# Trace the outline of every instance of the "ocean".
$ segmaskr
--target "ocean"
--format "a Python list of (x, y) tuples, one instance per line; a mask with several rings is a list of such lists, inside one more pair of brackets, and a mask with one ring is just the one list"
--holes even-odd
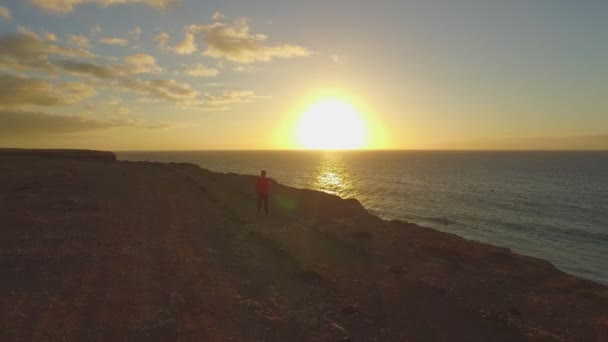
[(267, 170), (269, 176), (286, 185), (323, 191), (346, 198), (355, 197), (372, 213), (386, 219), (400, 219), (459, 235), (466, 238), (509, 248), (519, 253), (546, 259), (563, 271), (608, 285), (608, 152), (494, 152), (410, 151), (354, 151), (334, 152), (300, 151), (182, 151), (178, 152), (117, 152), (118, 159), (193, 163), (213, 171), (257, 175), (262, 169)]

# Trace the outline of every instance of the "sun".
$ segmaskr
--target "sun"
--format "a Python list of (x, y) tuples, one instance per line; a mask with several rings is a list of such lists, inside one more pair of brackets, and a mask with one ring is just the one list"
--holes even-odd
[(337, 99), (325, 99), (316, 102), (306, 109), (301, 115), (297, 128), (297, 139), (300, 146), (307, 149), (330, 150), (357, 149), (364, 147), (367, 141), (368, 134), (365, 123), (359, 111), (351, 104), (343, 100)]

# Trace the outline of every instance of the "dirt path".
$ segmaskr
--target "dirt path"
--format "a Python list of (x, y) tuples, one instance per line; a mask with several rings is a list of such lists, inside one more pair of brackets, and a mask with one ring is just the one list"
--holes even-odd
[[(542, 329), (534, 332), (515, 318), (490, 316), (479, 309), (481, 304), (471, 302), (457, 281), (451, 285), (452, 291), (429, 285), (432, 277), (423, 273), (432, 257), (404, 253), (388, 238), (400, 234), (387, 223), (349, 209), (352, 205), (332, 198), (317, 202), (318, 194), (277, 186), (271, 219), (255, 218), (249, 177), (204, 172), (193, 166), (16, 157), (0, 157), (0, 341), (64, 341), (81, 340), (114, 341), (150, 340), (167, 341), (267, 341), (374, 341), (461, 341), (569, 340), (572, 335), (592, 339), (598, 335), (596, 322), (589, 322), (589, 334)], [(574, 316), (602, 307), (579, 301), (580, 309)], [(411, 264), (405, 270), (395, 266), (395, 259)], [(594, 294), (589, 302), (598, 302)]]

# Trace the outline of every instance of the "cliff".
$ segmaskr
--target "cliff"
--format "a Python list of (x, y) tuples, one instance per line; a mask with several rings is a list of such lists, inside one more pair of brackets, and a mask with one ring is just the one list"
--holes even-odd
[(345, 200), (323, 193), (273, 184), (270, 218), (255, 217), (254, 176), (214, 173), (194, 165), (115, 161), (109, 154), (93, 152), (0, 150), (0, 289), (0, 340), (184, 340), (371, 341), (604, 341), (608, 339), (608, 288), (564, 273), (547, 262), (405, 222), (382, 220), (368, 213), (356, 200)]
[(0, 148), (0, 156), (7, 157), (22, 157), (37, 158), (35, 157), (44, 158), (56, 158), (79, 159), (114, 161), (117, 159), (115, 153), (104, 151), (85, 150), (47, 149), (28, 149), (6, 148)]

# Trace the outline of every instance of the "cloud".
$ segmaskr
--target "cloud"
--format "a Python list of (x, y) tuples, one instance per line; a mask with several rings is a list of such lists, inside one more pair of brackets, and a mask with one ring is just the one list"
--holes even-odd
[(255, 72), (261, 70), (260, 68), (251, 66), (239, 65), (232, 68), (233, 71), (236, 72), (246, 73), (247, 72)]
[[(70, 58), (86, 56), (81, 50), (65, 48), (36, 36), (22, 33), (21, 34), (0, 36), (0, 69), (19, 70), (39, 70), (53, 74), (62, 71), (77, 75), (94, 77), (103, 80), (113, 87), (128, 91), (146, 95), (156, 100), (160, 99), (175, 103), (195, 105), (201, 101), (197, 99), (200, 94), (189, 85), (172, 80), (166, 80), (158, 79), (145, 81), (129, 78), (133, 74), (156, 73), (163, 72), (154, 57), (143, 53), (126, 56), (123, 64), (105, 66), (85, 61), (74, 60)], [(94, 95), (93, 87), (83, 85), (79, 88), (73, 83), (60, 86), (55, 86), (50, 82), (9, 75), (2, 75), (0, 90), (0, 106), (45, 105), (49, 106), (75, 103), (78, 99)]]
[(83, 57), (90, 58), (94, 56), (87, 50), (81, 49), (67, 48), (50, 41), (45, 40), (35, 33), (23, 28), (19, 33), (0, 36), (0, 69), (17, 70), (25, 70), (36, 69), (51, 72), (57, 69), (48, 56), (75, 57)]
[(0, 6), (0, 18), (6, 20), (11, 20), (12, 18), (12, 17), (11, 13), (9, 9), (3, 6)]
[[(195, 40), (196, 39), (195, 35), (197, 32), (197, 25), (192, 25), (184, 28), (184, 36), (183, 40), (174, 47), (169, 49), (174, 52), (181, 55), (189, 55), (197, 51), (198, 47)], [(167, 33), (162, 33), (157, 35), (155, 39), (157, 42), (159, 47), (166, 48), (168, 44), (170, 37)]]
[[(67, 73), (78, 76), (92, 77), (86, 83), (70, 82), (65, 83), (0, 73), (0, 108), (24, 110), (34, 106), (57, 106), (74, 104), (97, 93), (94, 87), (109, 88), (144, 95), (146, 99), (156, 101), (162, 100), (180, 105), (202, 108), (223, 109), (232, 104), (252, 101), (258, 98), (252, 91), (227, 91), (219, 95), (202, 94), (189, 84), (170, 79), (156, 79), (140, 80), (134, 75), (162, 73), (163, 69), (157, 64), (157, 60), (149, 54), (139, 53), (126, 56), (121, 64), (99, 63), (100, 59), (84, 49), (66, 47), (44, 38), (24, 28), (19, 34), (0, 35), (0, 69), (47, 72), (52, 78), (59, 73)], [(198, 64), (190, 67), (183, 73), (197, 77), (213, 77), (219, 75), (219, 69)]]
[(30, 29), (26, 27), (19, 25), (17, 28), (17, 32), (22, 35), (23, 35), (39, 39), (42, 39), (39, 35)]
[[(7, 41), (0, 38), (0, 70), (22, 71), (34, 69), (44, 70), (48, 72), (53, 72), (56, 68), (48, 59), (48, 55), (35, 50), (29, 50), (30, 46), (22, 50), (12, 50), (8, 49), (3, 46), (3, 41)], [(17, 47), (21, 48), (24, 46), (19, 46)]]
[(58, 13), (68, 13), (73, 12), (76, 6), (89, 3), (96, 4), (101, 7), (106, 7), (117, 4), (126, 4), (130, 3), (135, 4), (141, 4), (150, 6), (159, 10), (165, 10), (170, 6), (178, 3), (180, 0), (31, 0), (32, 3), (39, 8), (46, 11)]
[(29, 135), (52, 134), (65, 134), (127, 125), (130, 123), (118, 121), (102, 121), (97, 119), (74, 116), (68, 116), (56, 115), (35, 111), (26, 111), (6, 109), (0, 109), (0, 122), (3, 122), (0, 126), (0, 134), (4, 136), (7, 135)]
[(215, 77), (220, 73), (219, 70), (212, 68), (207, 67), (199, 64), (186, 70), (185, 72), (187, 75), (201, 77)]
[(166, 48), (170, 40), (170, 35), (164, 32), (162, 32), (157, 35), (154, 39), (157, 44), (158, 47), (161, 48)]
[(68, 37), (68, 41), (77, 46), (84, 49), (90, 48), (91, 46), (90, 42), (88, 38), (82, 35), (69, 35)]
[(104, 44), (113, 45), (123, 46), (127, 46), (129, 43), (129, 41), (125, 39), (113, 37), (107, 37), (97, 40), (100, 42)]
[(95, 89), (83, 83), (71, 82), (60, 84), (53, 84), (45, 80), (28, 78), (9, 74), (0, 74), (0, 107), (9, 108), (28, 106), (55, 106), (73, 104), (96, 94)]
[[(248, 20), (244, 18), (229, 24), (218, 22), (209, 25), (192, 25), (185, 27), (183, 40), (170, 50), (182, 55), (189, 55), (197, 51), (196, 35), (201, 34), (207, 45), (204, 55), (216, 58), (224, 59), (243, 64), (250, 64), (256, 62), (268, 62), (275, 58), (307, 57), (312, 53), (302, 46), (290, 44), (279, 44), (271, 45), (267, 44), (268, 36), (261, 34), (251, 34)], [(164, 32), (155, 37), (160, 48), (165, 48), (169, 41), (170, 36)], [(216, 13), (213, 18), (217, 20), (225, 17), (220, 13)]]
[(193, 32), (186, 31), (185, 34), (184, 40), (183, 40), (175, 46), (174, 51), (179, 54), (182, 55), (187, 55), (191, 54), (197, 50), (197, 46), (195, 42), (195, 37)]
[(73, 74), (94, 76), (103, 79), (113, 79), (119, 77), (121, 73), (120, 74), (119, 68), (110, 66), (104, 66), (86, 62), (82, 62), (67, 60), (61, 60), (54, 64), (64, 70)]
[(174, 80), (157, 79), (144, 81), (133, 79), (124, 79), (120, 81), (120, 87), (126, 90), (150, 96), (155, 99), (162, 99), (175, 103), (191, 105), (197, 104), (197, 98), (199, 97), (200, 93), (193, 89), (190, 85), (178, 82)]
[(154, 57), (143, 53), (125, 56), (124, 59), (126, 64), (119, 64), (107, 66), (86, 62), (82, 62), (67, 60), (62, 60), (54, 62), (54, 66), (58, 67), (73, 74), (88, 75), (97, 77), (103, 79), (117, 79), (127, 77), (128, 74), (159, 73), (162, 72), (162, 68), (158, 66)]
[(230, 105), (251, 102), (257, 99), (265, 99), (270, 97), (256, 95), (253, 91), (245, 90), (228, 90), (219, 95), (206, 94), (202, 96), (198, 91), (194, 89), (188, 84), (178, 82), (174, 80), (158, 79), (146, 81), (133, 79), (122, 79), (118, 84), (122, 89), (148, 96), (150, 98), (142, 100), (147, 101), (150, 99), (157, 100), (161, 99), (181, 105), (197, 107), (200, 109), (217, 110), (223, 110), (228, 109)]
[(206, 103), (209, 107), (213, 108), (222, 109), (226, 109), (228, 105), (239, 103), (251, 102), (255, 99), (264, 97), (257, 96), (253, 91), (247, 90), (233, 90), (229, 91), (224, 91), (222, 95), (216, 96), (212, 95), (208, 95), (205, 97)]
[(54, 41), (53, 42), (57, 40), (57, 36), (54, 34), (50, 32), (45, 32), (44, 35), (45, 38), (50, 41)]
[(125, 61), (128, 65), (130, 72), (135, 74), (148, 73), (159, 73), (163, 70), (156, 64), (156, 60), (153, 56), (141, 53), (136, 54), (125, 57)]
[[(136, 54), (125, 57), (125, 65), (104, 66), (65, 58), (80, 57), (91, 57), (90, 53), (83, 49), (66, 48), (45, 40), (33, 33), (24, 32), (19, 34), (0, 36), (0, 69), (17, 70), (29, 70), (34, 69), (54, 73), (62, 70), (79, 75), (89, 75), (104, 79), (116, 78), (129, 73), (138, 74), (163, 72), (157, 64), (155, 58), (146, 54)], [(72, 37), (76, 42), (85, 37)], [(59, 59), (55, 57), (64, 57), (64, 59)]]
[(190, 32), (199, 32), (203, 35), (207, 45), (204, 55), (219, 58), (227, 59), (237, 63), (248, 64), (256, 62), (266, 62), (276, 58), (306, 57), (312, 53), (309, 50), (299, 45), (283, 44), (267, 45), (268, 36), (261, 34), (254, 34), (250, 33), (250, 27), (247, 19), (241, 19), (229, 24), (218, 22), (209, 25), (193, 25), (187, 28)]

